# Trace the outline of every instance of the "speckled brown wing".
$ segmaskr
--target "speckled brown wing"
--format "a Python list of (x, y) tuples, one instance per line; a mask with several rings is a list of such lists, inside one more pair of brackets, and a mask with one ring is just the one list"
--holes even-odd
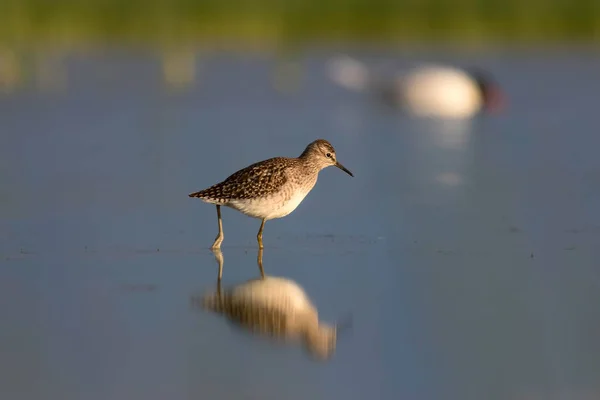
[(256, 163), (236, 172), (221, 182), (201, 191), (190, 194), (189, 197), (196, 197), (208, 202), (218, 204), (224, 204), (233, 199), (250, 199), (267, 195), (272, 192), (276, 192), (280, 188), (287, 182), (287, 177), (285, 171), (286, 168), (293, 164), (294, 160), (289, 158), (277, 157)]

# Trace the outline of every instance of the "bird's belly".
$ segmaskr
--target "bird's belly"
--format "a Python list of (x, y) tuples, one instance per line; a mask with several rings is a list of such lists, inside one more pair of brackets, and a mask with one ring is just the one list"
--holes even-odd
[(308, 192), (298, 191), (286, 200), (286, 196), (282, 195), (276, 195), (264, 198), (246, 199), (238, 199), (232, 200), (226, 205), (237, 210), (248, 216), (267, 220), (272, 219), (281, 218), (289, 214), (294, 211), (306, 196)]

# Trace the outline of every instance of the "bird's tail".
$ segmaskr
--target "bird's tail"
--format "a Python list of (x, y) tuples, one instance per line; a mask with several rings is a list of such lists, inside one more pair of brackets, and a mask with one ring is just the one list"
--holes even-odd
[(361, 62), (346, 56), (341, 56), (335, 58), (328, 63), (328, 73), (331, 79), (339, 85), (348, 89), (359, 91), (363, 90), (368, 86), (370, 78), (368, 68)]
[(199, 198), (205, 202), (211, 204), (224, 204), (225, 202), (223, 199), (221, 188), (219, 185), (215, 185), (203, 190), (189, 194), (188, 196), (192, 198)]
[(199, 192), (195, 192), (188, 195), (190, 197), (200, 198), (204, 197), (203, 192), (204, 191), (197, 191)]

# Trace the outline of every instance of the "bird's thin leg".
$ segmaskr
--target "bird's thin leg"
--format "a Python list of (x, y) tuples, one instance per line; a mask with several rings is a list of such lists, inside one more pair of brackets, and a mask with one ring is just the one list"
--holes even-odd
[(263, 268), (263, 247), (259, 248), (258, 253), (257, 261), (261, 275), (262, 279), (266, 278), (265, 277), (264, 269)]
[(263, 219), (259, 230), (257, 235), (257, 239), (259, 247), (259, 249), (263, 249), (263, 245), (262, 238), (263, 231), (266, 220), (267, 219)]
[(216, 237), (214, 242), (211, 248), (214, 249), (219, 249), (224, 238), (222, 222), (221, 214), (220, 205), (216, 205), (218, 220), (219, 232), (217, 237)]

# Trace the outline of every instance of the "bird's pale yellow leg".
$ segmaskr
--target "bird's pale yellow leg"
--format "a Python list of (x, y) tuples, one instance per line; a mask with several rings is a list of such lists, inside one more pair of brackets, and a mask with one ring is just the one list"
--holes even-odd
[(259, 249), (263, 249), (263, 245), (262, 238), (263, 231), (266, 220), (267, 219), (263, 219), (259, 230), (257, 235), (257, 239), (259, 247)]
[(259, 248), (258, 253), (257, 261), (261, 275), (262, 279), (266, 278), (265, 277), (264, 269), (263, 268), (263, 247)]
[(218, 220), (219, 232), (217, 237), (216, 237), (214, 242), (211, 248), (214, 249), (219, 249), (224, 238), (222, 222), (221, 214), (220, 205), (216, 205)]

